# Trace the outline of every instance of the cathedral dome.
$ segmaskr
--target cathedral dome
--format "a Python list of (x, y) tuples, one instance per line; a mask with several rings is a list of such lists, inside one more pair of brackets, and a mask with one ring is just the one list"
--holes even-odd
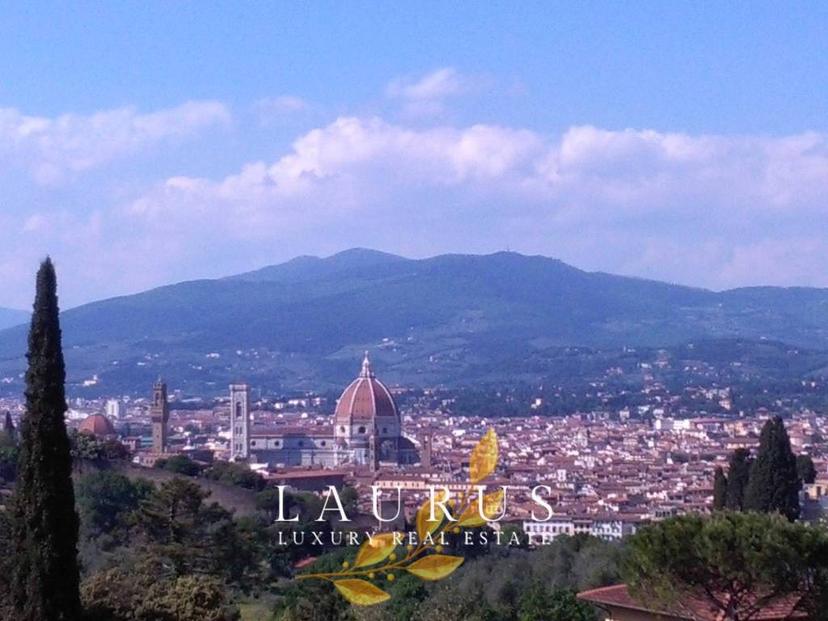
[(396, 405), (387, 387), (374, 376), (370, 362), (366, 353), (360, 374), (344, 391), (338, 401), (335, 411), (335, 425), (350, 425), (364, 423), (372, 424), (376, 418), (397, 418), (398, 414)]
[(87, 417), (79, 425), (78, 429), (80, 433), (91, 434), (100, 437), (113, 436), (117, 435), (115, 430), (112, 424), (107, 417), (101, 414), (95, 414)]

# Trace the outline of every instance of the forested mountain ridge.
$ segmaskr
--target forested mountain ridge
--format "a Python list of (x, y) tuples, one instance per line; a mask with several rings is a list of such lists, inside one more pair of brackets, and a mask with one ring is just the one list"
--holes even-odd
[[(757, 287), (718, 292), (578, 269), (555, 259), (504, 252), (487, 255), (445, 255), (416, 260), (357, 248), (325, 258), (300, 257), (281, 264), (222, 279), (189, 281), (88, 304), (63, 312), (62, 322), (70, 385), (97, 377), (99, 389), (138, 391), (161, 373), (180, 385), (223, 391), (227, 382), (244, 377), (274, 388), (338, 386), (353, 375), (362, 349), (372, 350), (384, 375), (392, 381), (422, 384), (511, 378), (515, 361), (530, 359), (551, 348), (570, 346), (601, 348), (673, 346), (698, 339), (769, 340), (817, 350), (828, 349), (828, 289)], [(24, 362), (25, 325), (0, 331), (0, 375), (9, 378), (5, 385), (12, 390)]]

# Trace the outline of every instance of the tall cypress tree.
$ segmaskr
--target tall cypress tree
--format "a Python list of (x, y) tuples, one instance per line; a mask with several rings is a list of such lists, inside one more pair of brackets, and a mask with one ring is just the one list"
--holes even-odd
[(7, 435), (9, 439), (14, 440), (15, 436), (16, 429), (15, 429), (11, 415), (10, 411), (6, 411), (4, 421), (3, 430)]
[(796, 458), (791, 448), (790, 441), (782, 419), (777, 416), (766, 422), (761, 433), (759, 450), (755, 461), (751, 469), (750, 479), (745, 495), (745, 509), (763, 512), (778, 512), (792, 521), (799, 517), (800, 509), (798, 494), (801, 485), (797, 469)]
[(799, 477), (803, 484), (813, 484), (815, 481), (817, 476), (817, 472), (813, 461), (810, 455), (806, 454), (797, 455), (797, 468)]
[(727, 478), (727, 485), (725, 501), (725, 507), (730, 510), (737, 511), (743, 510), (744, 506), (744, 497), (749, 481), (751, 466), (751, 459), (749, 451), (743, 448), (739, 448), (732, 453), (729, 462), (729, 466)]
[(67, 407), (65, 399), (65, 368), (62, 350), (55, 272), (51, 260), (47, 258), (38, 270), (35, 300), (28, 341), (28, 370), (26, 374), (26, 412), (20, 424), (20, 452), (17, 482), (12, 507), (12, 543), (14, 550), (14, 566), (11, 583), (11, 598), (16, 621), (77, 621), (81, 614), (79, 595), (79, 572), (77, 559), (78, 519), (75, 509), (71, 470), (70, 446), (64, 418)]
[(724, 509), (726, 505), (727, 479), (721, 466), (717, 466), (714, 473), (713, 506), (714, 510), (720, 510)]

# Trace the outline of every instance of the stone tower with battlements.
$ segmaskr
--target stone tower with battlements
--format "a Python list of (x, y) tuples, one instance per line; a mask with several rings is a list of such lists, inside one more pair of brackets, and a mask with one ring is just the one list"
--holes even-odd
[(421, 450), (420, 463), (423, 468), (429, 471), (432, 467), (432, 437), (431, 432), (426, 432), (421, 438)]
[(249, 386), (245, 384), (230, 384), (230, 413), (231, 441), (230, 454), (231, 460), (247, 460), (249, 456), (250, 417), (249, 406)]
[(167, 384), (160, 379), (153, 386), (153, 392), (150, 413), (152, 425), (153, 452), (159, 454), (166, 453), (168, 433), (167, 427), (169, 419), (169, 406), (167, 398)]

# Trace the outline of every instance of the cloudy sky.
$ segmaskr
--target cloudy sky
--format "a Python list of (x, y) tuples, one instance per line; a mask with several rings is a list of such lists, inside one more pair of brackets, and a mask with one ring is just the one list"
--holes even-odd
[(507, 249), (556, 257), (580, 267), (721, 289), (756, 284), (828, 286), (828, 8), (823, 4), (728, 3), (715, 10), (707, 3), (546, 3), (351, 3), (100, 3), (5, 3), (0, 10), (0, 306), (27, 307), (38, 260), (49, 252), (58, 265), (64, 307), (191, 278), (227, 275), (306, 254), (326, 255), (358, 245), (416, 257), (448, 252), (484, 253)]

